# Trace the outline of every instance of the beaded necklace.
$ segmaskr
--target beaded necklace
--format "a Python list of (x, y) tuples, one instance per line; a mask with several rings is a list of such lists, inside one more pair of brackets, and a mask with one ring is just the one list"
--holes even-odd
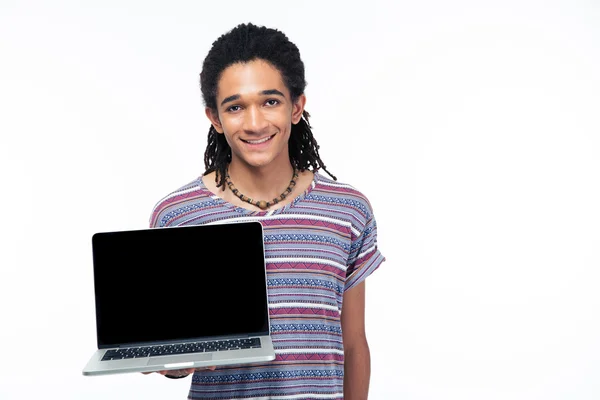
[(293, 176), (288, 187), (280, 196), (275, 198), (269, 202), (262, 200), (256, 201), (244, 195), (235, 187), (230, 178), (228, 170), (226, 171), (225, 178), (227, 184), (232, 193), (242, 200), (250, 204), (254, 205), (258, 207), (262, 210), (265, 210), (271, 206), (278, 203), (286, 198), (291, 192), (295, 186), (298, 178), (298, 171), (294, 167)]

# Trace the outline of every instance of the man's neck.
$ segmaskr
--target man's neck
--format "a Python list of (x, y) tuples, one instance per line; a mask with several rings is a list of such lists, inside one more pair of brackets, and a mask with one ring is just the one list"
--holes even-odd
[(289, 184), (293, 174), (293, 168), (288, 159), (287, 165), (279, 166), (268, 166), (261, 168), (252, 167), (239, 162), (232, 161), (228, 171), (232, 182), (241, 193), (253, 199), (269, 201), (280, 196)]

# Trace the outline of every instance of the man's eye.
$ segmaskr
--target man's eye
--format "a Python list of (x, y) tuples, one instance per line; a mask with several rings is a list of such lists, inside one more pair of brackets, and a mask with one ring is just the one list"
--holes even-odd
[(235, 105), (230, 107), (226, 110), (229, 111), (234, 112), (239, 110), (240, 106)]
[(266, 103), (272, 106), (277, 105), (275, 104), (279, 104), (279, 101), (275, 99), (268, 99)]

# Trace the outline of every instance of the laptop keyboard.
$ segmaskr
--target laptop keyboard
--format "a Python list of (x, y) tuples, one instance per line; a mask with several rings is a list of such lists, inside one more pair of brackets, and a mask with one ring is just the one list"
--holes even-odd
[(237, 339), (227, 340), (207, 341), (190, 343), (167, 345), (134, 347), (111, 350), (107, 350), (101, 361), (135, 358), (139, 358), (194, 353), (211, 352), (255, 348), (261, 348), (260, 338), (249, 338), (247, 339)]

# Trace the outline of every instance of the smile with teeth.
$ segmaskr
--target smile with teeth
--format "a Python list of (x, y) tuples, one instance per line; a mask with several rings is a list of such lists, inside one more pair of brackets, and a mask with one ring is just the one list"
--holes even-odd
[(248, 140), (240, 139), (243, 141), (250, 144), (260, 144), (266, 142), (275, 136), (276, 135), (271, 135), (271, 136), (258, 140)]

